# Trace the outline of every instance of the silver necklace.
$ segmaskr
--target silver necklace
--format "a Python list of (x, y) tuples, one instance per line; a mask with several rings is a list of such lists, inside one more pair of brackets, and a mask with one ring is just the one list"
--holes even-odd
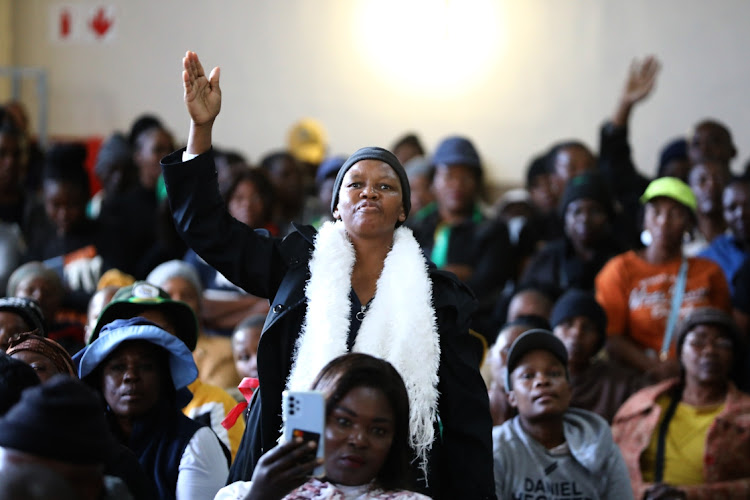
[(372, 301), (372, 298), (370, 301), (365, 304), (361, 305), (361, 310), (356, 313), (355, 316), (356, 319), (361, 322), (364, 320), (366, 313)]

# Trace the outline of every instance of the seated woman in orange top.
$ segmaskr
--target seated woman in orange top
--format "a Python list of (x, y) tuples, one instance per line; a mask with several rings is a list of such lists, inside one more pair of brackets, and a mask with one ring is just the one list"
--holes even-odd
[(730, 297), (728, 286), (720, 267), (709, 260), (695, 257), (684, 257), (682, 252), (683, 236), (693, 227), (695, 220), (696, 199), (689, 187), (678, 178), (662, 177), (651, 182), (641, 198), (645, 206), (643, 243), (648, 243), (645, 248), (620, 254), (609, 261), (596, 277), (597, 300), (605, 310), (608, 318), (608, 335), (607, 348), (612, 357), (649, 375), (655, 381), (679, 375), (679, 365), (675, 359), (674, 326), (695, 308), (710, 306), (729, 311)]

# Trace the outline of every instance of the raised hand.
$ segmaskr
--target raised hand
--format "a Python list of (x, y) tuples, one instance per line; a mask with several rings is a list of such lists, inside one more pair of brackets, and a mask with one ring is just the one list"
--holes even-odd
[(648, 56), (641, 60), (634, 60), (631, 64), (622, 94), (622, 101), (631, 106), (648, 97), (655, 85), (657, 76), (661, 66), (658, 60), (653, 56)]
[(219, 113), (221, 106), (221, 91), (219, 86), (220, 68), (216, 66), (207, 77), (196, 53), (189, 50), (183, 59), (183, 74), (184, 98), (188, 111), (195, 126), (211, 125)]

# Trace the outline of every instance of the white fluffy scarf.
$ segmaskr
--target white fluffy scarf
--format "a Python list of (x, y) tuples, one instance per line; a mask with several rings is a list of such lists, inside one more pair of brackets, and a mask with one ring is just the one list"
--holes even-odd
[[(427, 263), (410, 229), (402, 227), (395, 230), (393, 247), (386, 257), (383, 270), (377, 282), (376, 292), (363, 320), (352, 350), (382, 358), (392, 363), (404, 380), (409, 397), (410, 407), (410, 444), (420, 461), (420, 465), (426, 477), (427, 457), (434, 438), (433, 424), (436, 418), (438, 394), (437, 390), (440, 349), (435, 313), (432, 304), (432, 285), (428, 275)], [(307, 311), (304, 323), (296, 344), (291, 372), (287, 384), (289, 390), (308, 390), (319, 371), (331, 360), (346, 353), (351, 309), (350, 292), (355, 252), (341, 221), (325, 223), (317, 234), (309, 267), (311, 276), (306, 286)]]

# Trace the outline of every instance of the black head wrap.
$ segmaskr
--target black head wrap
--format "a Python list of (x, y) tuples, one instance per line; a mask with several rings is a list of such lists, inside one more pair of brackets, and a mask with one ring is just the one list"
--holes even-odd
[[(331, 204), (331, 214), (335, 211), (338, 203), (339, 193), (343, 179), (347, 171), (356, 163), (363, 160), (376, 160), (384, 162), (393, 168), (399, 178), (401, 184), (403, 208), (407, 218), (411, 208), (410, 197), (410, 188), (408, 179), (404, 168), (394, 154), (382, 148), (376, 147), (366, 147), (360, 149), (350, 156), (338, 171), (333, 189), (333, 194)], [(397, 226), (402, 224), (398, 221)]]

